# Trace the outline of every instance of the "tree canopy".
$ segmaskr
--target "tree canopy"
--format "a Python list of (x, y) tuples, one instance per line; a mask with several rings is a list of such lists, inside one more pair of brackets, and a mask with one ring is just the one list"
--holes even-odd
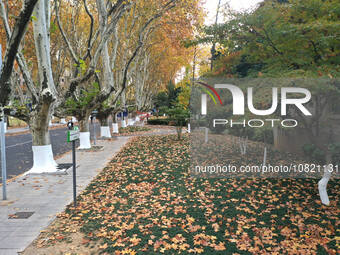
[(291, 0), (287, 1), (267, 0), (259, 4), (255, 10), (248, 12), (236, 13), (226, 9), (227, 22), (202, 28), (205, 35), (198, 38), (194, 43), (204, 43), (216, 41), (218, 45), (216, 64), (213, 75), (224, 75), (234, 77), (257, 77), (265, 75), (271, 77), (298, 76), (321, 77), (319, 76), (338, 77), (340, 69), (340, 47), (339, 43), (340, 34), (339, 29), (340, 5), (339, 1), (325, 0)]

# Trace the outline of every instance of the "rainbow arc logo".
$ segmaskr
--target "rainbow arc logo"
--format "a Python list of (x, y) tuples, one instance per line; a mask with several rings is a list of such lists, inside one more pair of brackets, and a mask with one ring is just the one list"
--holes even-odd
[(199, 84), (205, 87), (202, 89), (211, 97), (215, 104), (216, 106), (217, 104), (217, 102), (215, 98), (211, 92), (208, 90), (211, 90), (217, 97), (221, 105), (223, 106), (223, 104), (220, 96), (216, 90), (214, 88), (207, 84), (202, 82), (196, 82)]

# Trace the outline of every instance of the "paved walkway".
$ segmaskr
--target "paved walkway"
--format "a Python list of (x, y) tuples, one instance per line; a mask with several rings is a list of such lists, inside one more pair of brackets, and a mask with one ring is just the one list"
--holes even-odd
[[(7, 185), (8, 201), (0, 201), (0, 255), (14, 255), (23, 250), (39, 235), (40, 231), (47, 227), (55, 218), (56, 214), (64, 210), (66, 206), (71, 203), (73, 199), (72, 186), (72, 169), (68, 169), (68, 175), (52, 176), (54, 175), (44, 175), (20, 177)], [(91, 181), (107, 164), (114, 156), (127, 142), (130, 137), (120, 137), (114, 141), (98, 141), (97, 145), (104, 146), (104, 150), (97, 152), (77, 152), (77, 185), (78, 193), (82, 191)], [(35, 212), (32, 216), (27, 219), (8, 219), (9, 216), (18, 212)], [(72, 163), (71, 152), (56, 161), (59, 163)], [(2, 199), (2, 192), (0, 192), (1, 197)]]

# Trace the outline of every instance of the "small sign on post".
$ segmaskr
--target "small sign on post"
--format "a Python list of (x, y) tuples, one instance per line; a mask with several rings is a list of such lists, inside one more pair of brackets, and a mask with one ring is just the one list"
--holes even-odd
[(70, 130), (69, 132), (68, 130), (67, 142), (73, 142), (79, 139), (80, 138), (80, 134), (79, 130)]
[(80, 136), (80, 132), (78, 127), (77, 126), (73, 127), (73, 125), (69, 125), (69, 129), (70, 129), (67, 134), (67, 142), (72, 142), (72, 152), (73, 170), (73, 193), (74, 207), (78, 206), (77, 205), (76, 196), (76, 147), (75, 149), (76, 144), (75, 144), (77, 139), (78, 140)]

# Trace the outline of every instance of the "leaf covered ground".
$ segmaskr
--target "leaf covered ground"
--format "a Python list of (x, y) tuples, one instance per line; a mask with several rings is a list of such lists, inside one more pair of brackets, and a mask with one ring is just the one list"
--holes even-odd
[(119, 134), (116, 135), (121, 135), (138, 134), (142, 134), (146, 132), (151, 130), (152, 129), (148, 127), (138, 126), (130, 126), (123, 128), (124, 127), (120, 127), (119, 130)]
[[(246, 154), (242, 155), (240, 147), (240, 142), (238, 137), (227, 134), (209, 134), (209, 138), (206, 143), (204, 132), (200, 131), (195, 131), (191, 133), (190, 142), (190, 156), (191, 160), (190, 171), (193, 175), (200, 176), (204, 176), (210, 178), (247, 178), (251, 177), (266, 178), (306, 178), (321, 179), (323, 175), (323, 168), (320, 164), (314, 163), (306, 157), (301, 156), (300, 154), (280, 151), (276, 149), (273, 145), (263, 143), (249, 140), (245, 140), (243, 144), (246, 144)], [(245, 167), (249, 167), (248, 171), (240, 172), (227, 171), (213, 172), (210, 174), (196, 171), (196, 165), (202, 170), (206, 170), (210, 166), (234, 166), (236, 170)], [(264, 150), (266, 147), (266, 156), (265, 165), (268, 166), (281, 168), (285, 167), (287, 171), (272, 171), (262, 172), (261, 170), (264, 160)], [(334, 171), (333, 176), (339, 178), (340, 174)], [(253, 173), (251, 167), (255, 167)]]
[(189, 140), (186, 135), (183, 141), (176, 141), (175, 136), (155, 136), (151, 137), (136, 137), (123, 149), (79, 197), (79, 204), (77, 208), (68, 207), (47, 230), (42, 233), (32, 246), (28, 248), (24, 254), (177, 254), (335, 254), (339, 247), (339, 183), (336, 179), (328, 184), (331, 203), (328, 207), (321, 205), (317, 192), (317, 180), (271, 179), (196, 179), (189, 176)]

